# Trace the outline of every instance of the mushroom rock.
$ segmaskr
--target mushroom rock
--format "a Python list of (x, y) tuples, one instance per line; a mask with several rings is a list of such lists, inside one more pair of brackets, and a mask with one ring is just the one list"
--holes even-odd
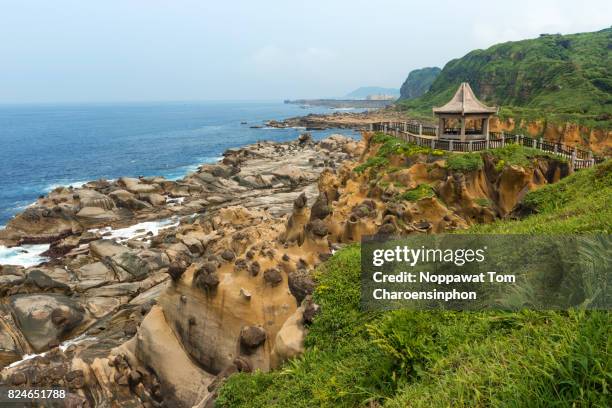
[(193, 282), (195, 286), (203, 290), (208, 291), (214, 290), (219, 284), (219, 278), (216, 272), (217, 268), (215, 264), (211, 262), (207, 262), (195, 272)]
[(223, 251), (222, 250), (221, 257), (222, 259), (228, 262), (230, 262), (234, 261), (235, 257), (235, 253), (231, 250), (227, 249)]
[(317, 185), (319, 190), (320, 194), (324, 196), (328, 203), (338, 200), (338, 191), (340, 184), (338, 177), (329, 169), (325, 169), (320, 175)]
[(168, 268), (168, 273), (171, 277), (173, 281), (175, 281), (179, 280), (185, 271), (186, 269), (183, 265), (177, 262), (172, 262)]
[(331, 208), (328, 204), (328, 200), (325, 194), (319, 194), (316, 200), (311, 209), (310, 218), (311, 221), (317, 219), (324, 219), (331, 214)]
[(249, 268), (250, 275), (254, 277), (258, 275), (261, 269), (260, 265), (258, 261), (253, 261), (255, 262), (252, 262)]
[(297, 242), (300, 246), (302, 243), (304, 238), (303, 231), (304, 227), (308, 221), (308, 216), (307, 199), (305, 193), (302, 193), (294, 202), (293, 211), (288, 220), (284, 231), (279, 237), (282, 242)]
[(298, 305), (309, 295), (314, 291), (315, 284), (314, 281), (306, 269), (298, 269), (297, 271), (293, 272), (288, 275), (288, 284), (291, 294), (296, 298)]
[(278, 269), (274, 268), (270, 268), (265, 270), (263, 275), (264, 279), (265, 282), (274, 287), (278, 285), (283, 281), (281, 272)]
[(260, 327), (254, 326), (246, 326), (241, 329), (240, 334), (240, 344), (246, 348), (251, 349), (258, 347), (264, 342), (266, 338), (266, 334), (264, 329)]

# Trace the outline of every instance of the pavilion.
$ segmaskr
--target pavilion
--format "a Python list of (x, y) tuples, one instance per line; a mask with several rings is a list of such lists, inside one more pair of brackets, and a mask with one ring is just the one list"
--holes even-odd
[(490, 107), (485, 105), (476, 98), (470, 86), (467, 82), (462, 82), (451, 100), (442, 107), (433, 108), (433, 113), (438, 119), (438, 138), (441, 139), (466, 141), (471, 140), (484, 140), (489, 138), (489, 121), (491, 116), (498, 113), (498, 107)]

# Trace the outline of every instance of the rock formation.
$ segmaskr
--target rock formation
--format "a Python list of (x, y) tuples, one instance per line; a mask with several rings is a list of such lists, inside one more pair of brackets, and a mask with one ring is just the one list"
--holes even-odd
[[(494, 158), (485, 158), (484, 169), (465, 173), (450, 172), (438, 157), (428, 156), (392, 158), (402, 168), (392, 172), (354, 172), (355, 166), (368, 160), (378, 149), (368, 133), (360, 143), (338, 135), (316, 142), (307, 137), (288, 143), (262, 142), (239, 149), (228, 150), (219, 164), (205, 165), (183, 179), (172, 182), (159, 177), (90, 182), (78, 189), (58, 188), (12, 220), (0, 236), (3, 245), (49, 242), (48, 261), (34, 267), (1, 266), (0, 293), (5, 301), (0, 304), (0, 383), (15, 386), (61, 386), (69, 389), (72, 406), (135, 406), (212, 407), (217, 390), (227, 376), (239, 371), (270, 370), (303, 352), (303, 340), (318, 309), (311, 296), (316, 283), (311, 271), (331, 256), (336, 246), (359, 240), (363, 235), (444, 232), (509, 215), (524, 192), (564, 176), (567, 169), (544, 161), (531, 169), (508, 167), (498, 170)], [(430, 185), (433, 193), (414, 201), (398, 199), (403, 193), (424, 184)], [(164, 228), (152, 228), (150, 221), (171, 218)], [(26, 354), (36, 354), (35, 358), (23, 359)]]

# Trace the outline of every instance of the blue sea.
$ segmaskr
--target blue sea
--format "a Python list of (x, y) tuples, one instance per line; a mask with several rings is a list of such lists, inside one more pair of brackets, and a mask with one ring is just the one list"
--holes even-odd
[[(317, 113), (332, 112), (326, 108), (303, 109), (296, 105), (272, 102), (169, 102), (163, 103), (81, 104), (77, 105), (0, 105), (0, 226), (5, 224), (12, 216), (21, 211), (38, 197), (61, 185), (77, 185), (100, 178), (112, 179), (123, 176), (142, 176), (160, 175), (172, 179), (176, 179), (197, 168), (198, 164), (217, 161), (226, 148), (236, 147), (261, 140), (286, 141), (297, 137), (304, 129), (277, 129), (267, 128), (253, 129), (248, 126), (261, 125), (267, 120)], [(331, 130), (310, 132), (318, 140), (332, 133), (356, 135), (352, 130)]]

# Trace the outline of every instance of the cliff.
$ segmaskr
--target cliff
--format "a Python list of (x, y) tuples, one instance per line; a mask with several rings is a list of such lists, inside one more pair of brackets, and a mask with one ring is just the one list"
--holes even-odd
[(407, 100), (414, 99), (423, 95), (429, 90), (434, 81), (440, 73), (441, 69), (437, 67), (426, 67), (428, 68), (417, 69), (410, 72), (407, 78), (402, 85), (400, 89), (400, 100)]

